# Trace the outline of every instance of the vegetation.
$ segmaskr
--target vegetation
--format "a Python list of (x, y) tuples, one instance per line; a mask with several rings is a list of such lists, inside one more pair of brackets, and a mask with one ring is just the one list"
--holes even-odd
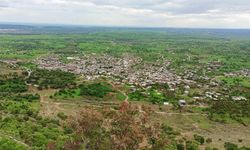
[(12, 97), (9, 98), (16, 101), (22, 101), (23, 100), (31, 102), (34, 101), (39, 101), (40, 99), (40, 95), (36, 94), (32, 95), (34, 94), (21, 94), (23, 95), (19, 94), (17, 95), (16, 95)]
[[(239, 101), (227, 100), (225, 101), (218, 101), (214, 102), (209, 110), (210, 114), (209, 117), (214, 120), (221, 122), (227, 122), (228, 117), (229, 118), (233, 120), (235, 120), (243, 124), (247, 123), (247, 124), (249, 123), (249, 119), (246, 119), (250, 117), (250, 111), (249, 113), (250, 105), (250, 101)], [(248, 122), (245, 122), (246, 121)]]
[[(231, 32), (230, 29), (228, 32), (229, 36), (226, 36), (224, 30), (199, 30), (192, 29), (188, 30), (180, 30), (182, 31), (167, 29), (143, 29), (138, 31), (131, 29), (122, 29), (122, 31), (114, 29), (94, 29), (90, 32), (92, 34), (73, 34), (77, 32), (71, 32), (71, 34), (58, 34), (20, 35), (0, 35), (1, 40), (0, 45), (1, 45), (0, 58), (7, 59), (33, 59), (49, 53), (53, 53), (67, 55), (79, 55), (93, 53), (100, 54), (104, 54), (104, 53), (116, 56), (120, 56), (124, 53), (129, 53), (133, 55), (142, 57), (144, 60), (153, 62), (162, 56), (163, 56), (172, 61), (171, 68), (177, 69), (179, 71), (185, 71), (180, 66), (187, 68), (194, 69), (213, 61), (219, 61), (224, 65), (218, 70), (213, 72), (213, 74), (233, 71), (250, 67), (249, 59), (249, 37), (240, 34), (240, 31)], [(79, 30), (78, 33), (82, 33), (84, 31), (89, 32), (88, 28)], [(61, 28), (60, 32), (64, 33), (69, 30), (66, 28)], [(191, 59), (189, 62), (187, 58), (188, 54)], [(110, 32), (100, 32), (108, 30)], [(49, 32), (54, 33), (53, 30)]]
[[(4, 100), (6, 101), (1, 101), (0, 112), (4, 114), (0, 118), (1, 119), (0, 128), (1, 128), (0, 132), (4, 132), (5, 134), (13, 136), (24, 143), (35, 148), (44, 149), (49, 141), (53, 141), (62, 140), (68, 137), (63, 133), (63, 130), (59, 127), (59, 123), (56, 119), (42, 118), (42, 117), (38, 115), (38, 107), (34, 107), (36, 104), (32, 102), (20, 101), (16, 101)], [(0, 144), (1, 146), (5, 146), (3, 145)]]
[(246, 147), (238, 147), (238, 145), (228, 142), (227, 141), (224, 145), (224, 148), (227, 150), (249, 150), (250, 148)]
[(151, 87), (153, 88), (145, 89), (141, 89), (134, 92), (129, 93), (129, 99), (133, 101), (146, 101), (150, 102), (154, 104), (163, 104), (165, 102), (176, 102), (176, 98), (174, 94), (173, 96), (173, 93), (169, 94), (170, 93), (164, 93), (167, 91), (161, 92), (163, 91), (159, 89), (161, 88), (155, 87)]
[(241, 86), (246, 88), (250, 88), (250, 78), (244, 77), (221, 77), (220, 80), (227, 86), (233, 87), (236, 86)]
[(64, 89), (60, 90), (54, 94), (54, 98), (59, 99), (57, 98), (66, 99), (75, 99), (73, 98), (79, 99), (85, 97), (91, 97), (96, 98), (99, 100), (101, 100), (110, 93), (112, 93), (116, 95), (115, 99), (122, 100), (124, 100), (125, 99), (123, 94), (119, 92), (112, 88), (112, 86), (107, 83), (103, 82), (95, 82), (97, 83), (92, 83), (88, 84), (86, 83), (80, 84), (80, 85), (73, 88)]
[(0, 93), (15, 93), (26, 92), (27, 90), (27, 85), (25, 83), (24, 79), (23, 79), (19, 77), (15, 76), (16, 77), (8, 78), (1, 78), (0, 81)]
[(0, 137), (0, 149), (5, 150), (25, 150), (28, 148), (16, 142), (14, 142), (14, 141), (4, 137)]
[(29, 83), (35, 85), (37, 85), (39, 89), (48, 88), (53, 88), (57, 89), (60, 88), (64, 88), (69, 87), (75, 85), (75, 75), (71, 73), (65, 72), (58, 70), (47, 70), (37, 69), (33, 71), (27, 81)]
[[(218, 125), (230, 127), (236, 124), (237, 128), (243, 127), (249, 129), (250, 119), (250, 84), (248, 75), (227, 75), (250, 68), (250, 38), (241, 32), (228, 30), (183, 29), (179, 30), (173, 29), (147, 29), (83, 28), (72, 29), (65, 27), (58, 29), (47, 27), (49, 29), (30, 27), (30, 34), (19, 33), (13, 34), (0, 34), (0, 149), (7, 150), (42, 150), (46, 149), (50, 150), (109, 149), (127, 149), (131, 150), (140, 149), (165, 150), (197, 150), (201, 148), (208, 150), (216, 150), (213, 146), (218, 144), (218, 140), (213, 137), (203, 137), (198, 131), (210, 131)], [(180, 83), (155, 83), (146, 87), (125, 83), (123, 88), (112, 86), (107, 80), (118, 82), (127, 79), (121, 78), (114, 79), (108, 75), (104, 81), (102, 77), (97, 81), (85, 81), (86, 77), (65, 71), (52, 69), (51, 70), (39, 69), (35, 61), (44, 57), (56, 55), (63, 63), (71, 63), (66, 57), (74, 57), (85, 58), (91, 55), (94, 56), (105, 55), (117, 57), (136, 57), (141, 58), (141, 62), (131, 67), (138, 69), (144, 64), (160, 65), (162, 61), (169, 61), (170, 65), (162, 66), (175, 75), (183, 79)], [(249, 150), (249, 148), (228, 142), (224, 143), (226, 138), (219, 141), (226, 150)], [(187, 101), (187, 107), (176, 107), (180, 98)], [(244, 139), (237, 139), (241, 145), (250, 144)], [(243, 97), (244, 100), (234, 100), (235, 97)], [(187, 132), (192, 133), (190, 137), (183, 136)], [(164, 102), (170, 102), (169, 106), (163, 106)], [(148, 67), (144, 73), (148, 77), (147, 69), (152, 69)], [(121, 100), (128, 100), (119, 105)], [(90, 101), (80, 101), (86, 98)], [(104, 103), (112, 105), (107, 107)], [(92, 73), (87, 75), (92, 77)]]
[[(92, 108), (86, 108), (82, 111), (80, 116), (77, 120), (73, 119), (70, 121), (70, 125), (74, 130), (75, 137), (74, 141), (69, 141), (65, 144), (66, 149), (77, 149), (81, 148), (100, 149), (131, 149), (146, 148), (151, 145), (153, 149), (162, 149), (167, 146), (170, 141), (167, 136), (169, 134), (166, 132), (161, 132), (158, 125), (153, 125), (147, 120), (145, 115), (140, 115), (137, 110), (130, 106), (125, 103), (120, 107), (119, 112), (113, 111), (109, 109), (106, 109), (102, 111), (99, 111)], [(142, 140), (146, 140), (143, 145), (140, 144), (144, 141)]]
[(93, 83), (95, 84), (86, 85), (88, 86), (82, 85), (79, 86), (80, 90), (80, 95), (85, 96), (93, 96), (97, 97), (102, 98), (107, 94), (110, 92), (113, 92), (112, 88), (110, 86), (99, 83)]
[(205, 138), (202, 136), (195, 134), (194, 137), (195, 141), (199, 142), (201, 145), (205, 143)]

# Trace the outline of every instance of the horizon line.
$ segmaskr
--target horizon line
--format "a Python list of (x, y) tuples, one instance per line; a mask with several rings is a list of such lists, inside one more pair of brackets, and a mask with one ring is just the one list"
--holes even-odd
[(132, 28), (151, 29), (200, 29), (207, 30), (205, 29), (212, 30), (222, 30), (220, 29), (229, 30), (250, 30), (250, 28), (240, 28), (234, 27), (236, 28), (230, 27), (178, 27), (168, 26), (170, 27), (164, 26), (136, 26), (130, 25), (132, 26), (113, 25), (95, 25), (81, 24), (77, 24), (59, 23), (44, 23), (26, 22), (1, 22), (0, 20), (0, 25), (14, 25), (31, 26), (40, 26), (57, 27), (61, 27), (65, 26), (72, 27), (97, 27), (114, 28), (129, 28), (134, 29)]

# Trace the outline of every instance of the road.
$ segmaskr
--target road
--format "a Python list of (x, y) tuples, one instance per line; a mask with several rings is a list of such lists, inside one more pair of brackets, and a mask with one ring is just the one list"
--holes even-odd
[(120, 92), (126, 97), (124, 101), (128, 101), (129, 98), (127, 94), (123, 91), (122, 91), (116, 87), (117, 86), (112, 83), (112, 82), (108, 82), (109, 84), (119, 92)]

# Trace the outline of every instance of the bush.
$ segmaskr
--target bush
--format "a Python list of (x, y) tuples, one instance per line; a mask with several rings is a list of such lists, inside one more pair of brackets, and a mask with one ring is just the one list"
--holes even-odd
[(3, 150), (24, 150), (28, 149), (24, 146), (20, 144), (19, 144), (13, 140), (5, 138), (0, 137), (0, 149)]
[(106, 85), (99, 83), (94, 83), (96, 84), (92, 84), (85, 86), (87, 85), (80, 85), (80, 94), (83, 96), (92, 96), (102, 98), (107, 94), (109, 94), (107, 93), (114, 91), (107, 85)]
[(227, 150), (237, 150), (238, 148), (239, 147), (235, 144), (229, 142), (225, 142), (227, 143), (224, 143), (224, 148)]
[(64, 120), (68, 118), (67, 117), (63, 112), (59, 112), (57, 115), (60, 119)]
[(177, 150), (185, 150), (185, 148), (183, 144), (177, 144)]
[(12, 77), (14, 78), (4, 79), (0, 79), (0, 93), (19, 93), (26, 92), (28, 89), (27, 85), (25, 83), (24, 79), (23, 79), (19, 77)]
[(20, 101), (24, 100), (30, 102), (35, 101), (39, 101), (40, 97), (40, 95), (36, 94), (18, 94), (18, 95), (10, 97), (10, 99), (12, 99), (16, 101)]
[(205, 140), (206, 139), (202, 136), (195, 134), (194, 137), (195, 141), (199, 142), (201, 145), (204, 144)]
[(206, 141), (206, 143), (209, 143), (207, 144), (212, 143), (212, 138), (207, 138)]
[(33, 71), (27, 82), (32, 84), (34, 85), (38, 85), (38, 89), (40, 90), (50, 88), (58, 89), (59, 88), (63, 88), (76, 85), (75, 84), (75, 81), (76, 77), (73, 73), (65, 72), (64, 72), (60, 70), (49, 70), (37, 69)]
[(175, 137), (175, 136), (180, 134), (180, 133), (176, 131), (171, 127), (165, 124), (163, 124), (162, 127), (163, 132), (167, 135), (171, 137)]
[(187, 141), (186, 144), (186, 149), (189, 150), (199, 150), (198, 143), (195, 141)]
[(216, 148), (206, 147), (205, 150), (219, 150)]

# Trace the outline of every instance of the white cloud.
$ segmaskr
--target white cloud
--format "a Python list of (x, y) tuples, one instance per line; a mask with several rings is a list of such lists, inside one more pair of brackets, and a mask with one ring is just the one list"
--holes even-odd
[(173, 27), (211, 27), (216, 28), (216, 27), (239, 28), (250, 28), (250, 0), (168, 0), (90, 0), (34, 0), (30, 1), (24, 0), (0, 0), (0, 22), (28, 22), (41, 23), (64, 24), (102, 25), (121, 26), (150, 26)]

